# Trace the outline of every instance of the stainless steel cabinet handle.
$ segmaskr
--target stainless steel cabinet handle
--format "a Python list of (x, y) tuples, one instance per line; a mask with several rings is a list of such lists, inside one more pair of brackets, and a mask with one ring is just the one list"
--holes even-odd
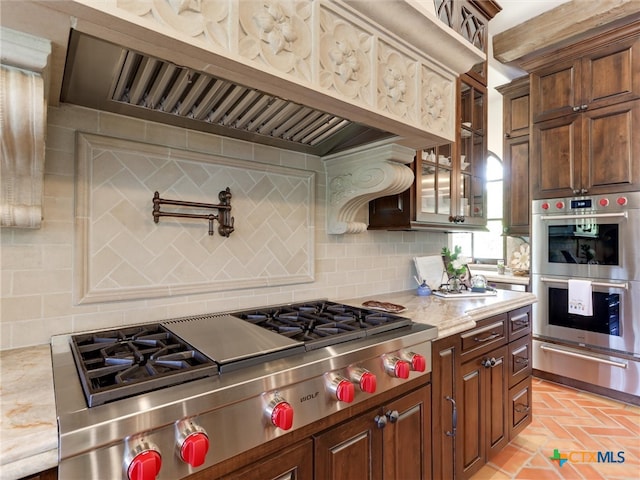
[(602, 358), (592, 356), (576, 352), (563, 349), (555, 348), (551, 346), (542, 344), (540, 347), (543, 350), (564, 355), (582, 359), (626, 369), (627, 368), (627, 364), (623, 362), (618, 362)]
[(516, 356), (514, 360), (514, 362), (518, 364), (522, 364), (526, 365), (529, 363), (529, 359), (526, 357)]
[[(617, 283), (601, 282), (592, 282), (592, 286), (596, 287), (611, 288), (617, 288), (621, 289), (628, 290), (628, 283), (626, 282)], [(559, 283), (568, 284), (568, 280), (564, 279), (558, 279), (545, 277), (541, 277), (540, 281), (544, 283)]]
[(573, 108), (572, 106), (572, 111), (576, 112), (580, 111), (581, 107), (579, 106), (574, 106)]
[(530, 410), (530, 406), (523, 404), (517, 404), (514, 406), (514, 410), (519, 413), (525, 413), (529, 411)]
[(445, 432), (446, 435), (451, 437), (455, 437), (456, 436), (457, 424), (457, 409), (455, 400), (451, 397), (446, 395), (445, 399), (449, 401), (453, 404), (452, 411), (452, 430)]

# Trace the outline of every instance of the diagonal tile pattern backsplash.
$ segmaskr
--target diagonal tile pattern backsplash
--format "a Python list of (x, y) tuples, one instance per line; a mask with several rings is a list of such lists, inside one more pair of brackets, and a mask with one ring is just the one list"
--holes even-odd
[[(77, 303), (87, 303), (220, 291), (236, 288), (280, 285), (310, 282), (314, 280), (314, 173), (287, 167), (264, 165), (229, 158), (184, 151), (115, 138), (79, 133), (76, 186), (78, 194), (76, 208), (77, 269), (75, 294)], [(219, 204), (218, 193), (227, 187), (232, 191), (232, 214), (235, 218), (235, 230), (229, 238), (208, 234), (207, 220), (182, 219), (162, 217), (156, 225), (152, 217), (152, 200), (154, 191), (159, 191), (161, 198)], [(165, 206), (162, 211), (186, 211), (178, 207)], [(211, 213), (195, 209), (188, 213)]]

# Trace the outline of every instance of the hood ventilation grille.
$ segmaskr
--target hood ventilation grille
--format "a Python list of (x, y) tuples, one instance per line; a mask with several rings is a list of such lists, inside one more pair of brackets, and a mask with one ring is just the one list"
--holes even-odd
[(312, 146), (317, 145), (351, 124), (347, 120), (222, 80), (205, 74), (150, 58), (127, 50), (112, 98), (115, 101), (187, 118)]
[(393, 134), (249, 88), (191, 69), (145, 55), (72, 30), (63, 84), (61, 101), (144, 119), (217, 134), (321, 156), (386, 138)]

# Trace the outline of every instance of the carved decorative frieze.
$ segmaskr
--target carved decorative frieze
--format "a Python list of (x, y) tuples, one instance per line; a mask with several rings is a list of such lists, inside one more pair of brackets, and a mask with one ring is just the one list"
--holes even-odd
[(422, 81), (420, 98), (421, 120), (422, 124), (428, 127), (430, 130), (444, 134), (452, 129), (454, 124), (454, 113), (449, 104), (449, 100), (455, 92), (455, 85), (452, 81), (441, 74), (423, 65), (421, 79)]
[(288, 0), (246, 0), (238, 2), (240, 31), (238, 52), (243, 56), (251, 60), (267, 64), (282, 72), (301, 78), (307, 81), (311, 81), (311, 54), (312, 40), (310, 24), (311, 20), (311, 3)]
[(378, 108), (389, 112), (399, 117), (406, 118), (411, 121), (415, 121), (416, 89), (416, 71), (417, 63), (391, 47), (384, 42), (379, 42), (378, 53)]
[(346, 21), (345, 19), (326, 9), (321, 9), (320, 16), (320, 40), (319, 65), (320, 69), (319, 82), (322, 88), (336, 91), (350, 99), (360, 100), (368, 104), (372, 103), (371, 85), (372, 63), (370, 58), (373, 40), (373, 36)]
[(415, 150), (393, 143), (390, 139), (365, 148), (361, 147), (329, 156), (323, 158), (327, 175), (327, 234), (361, 233), (367, 229), (367, 224), (356, 220), (357, 214), (369, 201), (382, 196), (397, 194), (409, 188), (414, 179), (414, 173), (405, 165), (413, 161)]
[(354, 121), (365, 123), (400, 136), (438, 141), (452, 141), (455, 136), (452, 119), (455, 108), (455, 78), (483, 59), (461, 39), (454, 38), (450, 30), (443, 26), (433, 11), (410, 1), (385, 2), (369, 2), (350, 0), (115, 0), (117, 8), (149, 21), (145, 26), (177, 39), (194, 38), (196, 47), (212, 44), (212, 51), (251, 70), (244, 77), (228, 79), (282, 97), (282, 83), (274, 87), (274, 78), (265, 78), (265, 85), (254, 85), (266, 72), (291, 82), (291, 92), (300, 95), (300, 88), (308, 89), (309, 105), (322, 110), (313, 94), (329, 95), (335, 100), (332, 112), (347, 117), (350, 111)]

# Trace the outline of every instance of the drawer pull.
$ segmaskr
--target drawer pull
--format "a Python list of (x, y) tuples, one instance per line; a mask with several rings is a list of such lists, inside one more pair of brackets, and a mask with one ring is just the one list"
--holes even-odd
[(527, 326), (529, 325), (529, 321), (527, 317), (521, 317), (513, 319), (512, 318), (512, 323), (517, 326)]
[(477, 342), (482, 343), (492, 340), (499, 337), (501, 333), (497, 333), (493, 332), (488, 336), (483, 338), (475, 337), (472, 339)]
[(521, 364), (528, 365), (529, 361), (528, 357), (516, 356), (514, 358), (514, 362), (517, 364)]
[(515, 404), (514, 409), (517, 413), (525, 413), (530, 411), (530, 406), (523, 404)]

